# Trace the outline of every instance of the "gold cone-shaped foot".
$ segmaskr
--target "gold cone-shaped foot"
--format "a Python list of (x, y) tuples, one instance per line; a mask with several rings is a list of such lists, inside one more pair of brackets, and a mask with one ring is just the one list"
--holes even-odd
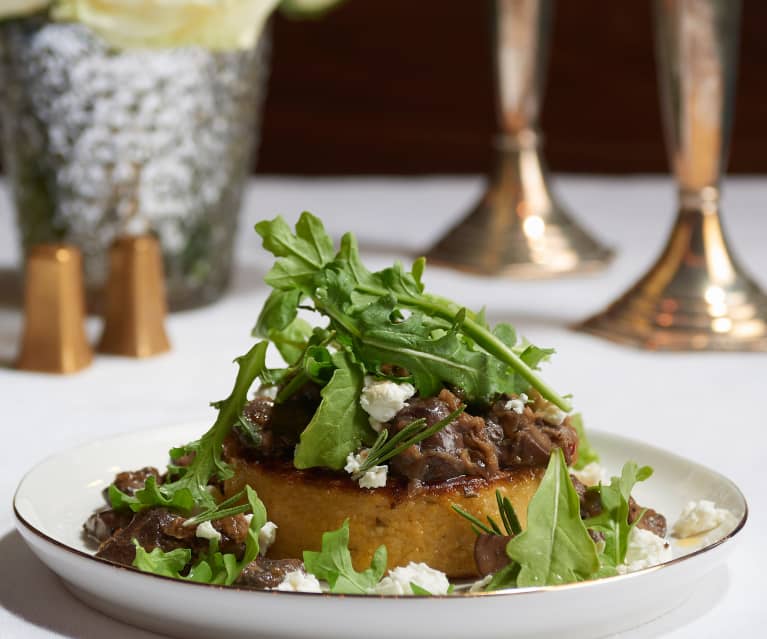
[(681, 210), (669, 242), (656, 264), (627, 292), (603, 312), (578, 325), (576, 329), (618, 342), (648, 349), (668, 350), (767, 351), (767, 297), (750, 278), (746, 276), (731, 256), (726, 244), (716, 211)]
[(574, 222), (555, 199), (549, 187), (544, 165), (537, 146), (535, 133), (530, 132), (530, 144), (511, 144), (499, 152), (498, 167), (486, 194), (465, 219), (447, 233), (426, 255), (429, 262), (483, 275), (503, 275), (522, 278), (541, 278), (597, 270), (608, 264), (612, 255), (610, 250), (602, 246)]
[(53, 373), (73, 373), (90, 365), (93, 358), (92, 351), (85, 334), (84, 325), (86, 317), (81, 253), (75, 246), (62, 244), (43, 244), (32, 247), (27, 257), (24, 302), (25, 315), (22, 341), (16, 367), (23, 370)]
[(158, 241), (151, 235), (119, 237), (110, 248), (110, 271), (105, 293), (104, 329), (98, 348), (99, 352), (130, 357), (149, 357), (169, 350), (170, 346), (164, 325), (167, 310), (161, 254)]

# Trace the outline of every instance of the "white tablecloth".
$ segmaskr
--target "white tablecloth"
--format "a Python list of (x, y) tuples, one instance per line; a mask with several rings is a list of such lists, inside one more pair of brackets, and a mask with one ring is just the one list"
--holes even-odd
[[(592, 427), (628, 434), (680, 452), (731, 477), (745, 492), (751, 509), (750, 520), (726, 571), (718, 571), (703, 582), (681, 609), (621, 637), (761, 637), (767, 618), (765, 540), (767, 533), (767, 493), (763, 476), (766, 434), (767, 354), (656, 354), (629, 349), (567, 330), (569, 324), (603, 307), (645, 270), (661, 248), (673, 218), (674, 194), (671, 181), (663, 178), (561, 178), (556, 181), (559, 191), (586, 226), (617, 250), (617, 259), (607, 271), (591, 276), (540, 282), (521, 282), (476, 278), (436, 268), (427, 271), (427, 287), (477, 308), (486, 304), (491, 321), (510, 320), (536, 344), (556, 346), (558, 353), (544, 373), (558, 391), (573, 392), (576, 404)], [(92, 368), (71, 377), (45, 376), (0, 369), (2, 420), (0, 462), (0, 638), (64, 636), (86, 639), (156, 636), (118, 623), (84, 606), (64, 589), (58, 579), (37, 561), (14, 530), (11, 501), (16, 484), (27, 469), (50, 454), (105, 435), (157, 425), (211, 418), (208, 402), (227, 395), (234, 371), (230, 361), (252, 343), (248, 335), (266, 293), (262, 278), (270, 262), (252, 229), (254, 221), (280, 213), (292, 220), (305, 208), (323, 217), (334, 236), (350, 229), (357, 233), (366, 261), (378, 268), (422, 251), (468, 208), (481, 191), (482, 180), (468, 178), (376, 179), (256, 179), (248, 193), (237, 247), (238, 265), (233, 289), (222, 301), (208, 308), (174, 315), (167, 320), (174, 351), (144, 362), (98, 356)], [(728, 179), (725, 190), (725, 226), (739, 257), (762, 284), (767, 286), (767, 178)], [(17, 240), (7, 191), (0, 188), (0, 268), (11, 269), (18, 259)], [(0, 309), (0, 361), (8, 362), (16, 351), (21, 323), (19, 308), (7, 305)], [(99, 320), (90, 319), (89, 330), (96, 335)]]

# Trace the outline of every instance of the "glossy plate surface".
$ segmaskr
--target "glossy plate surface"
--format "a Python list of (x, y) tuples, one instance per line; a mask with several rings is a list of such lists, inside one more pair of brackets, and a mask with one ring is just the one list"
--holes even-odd
[(80, 533), (82, 523), (91, 511), (102, 504), (101, 492), (119, 471), (151, 465), (165, 467), (168, 448), (198, 438), (207, 425), (188, 424), (118, 436), (89, 444), (42, 461), (22, 479), (13, 502), (19, 531), (36, 555), (63, 579), (65, 586), (85, 603), (123, 621), (161, 633), (185, 638), (209, 636), (332, 639), (371, 639), (414, 636), (425, 639), (513, 637), (599, 637), (643, 624), (675, 608), (691, 594), (702, 577), (724, 562), (746, 520), (747, 508), (743, 495), (729, 479), (694, 462), (637, 441), (607, 433), (589, 432), (607, 470), (615, 474), (628, 459), (654, 467), (655, 474), (633, 492), (639, 503), (655, 508), (673, 522), (689, 500), (708, 499), (732, 512), (738, 522), (734, 529), (705, 539), (705, 546), (675, 543), (673, 561), (629, 575), (578, 584), (483, 594), (464, 594), (434, 598), (354, 596), (249, 591), (176, 581), (127, 569), (95, 559)]

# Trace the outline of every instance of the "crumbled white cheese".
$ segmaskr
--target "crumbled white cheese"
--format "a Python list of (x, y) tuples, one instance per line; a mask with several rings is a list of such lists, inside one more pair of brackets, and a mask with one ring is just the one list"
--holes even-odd
[(542, 397), (539, 393), (535, 392), (533, 395), (533, 408), (535, 417), (542, 419), (551, 424), (558, 426), (562, 424), (567, 416), (567, 414), (554, 404)]
[(410, 562), (407, 566), (394, 568), (371, 591), (376, 594), (391, 595), (414, 595), (411, 584), (415, 584), (434, 595), (442, 595), (447, 594), (450, 585), (446, 576), (443, 572), (433, 569), (424, 563)]
[(366, 376), (360, 398), (360, 404), (364, 411), (370, 415), (370, 423), (375, 430), (380, 431), (382, 423), (389, 421), (405, 406), (407, 400), (415, 394), (415, 387), (407, 382), (399, 384), (388, 380), (377, 380), (371, 376)]
[(689, 538), (710, 531), (724, 524), (734, 525), (735, 516), (728, 509), (717, 508), (714, 502), (706, 500), (688, 502), (672, 529), (672, 536), (679, 538)]
[(388, 467), (384, 465), (376, 465), (366, 472), (357, 480), (360, 487), (370, 489), (384, 487), (387, 482)]
[(254, 515), (251, 513), (243, 515), (243, 516), (245, 519), (249, 527)]
[(287, 573), (280, 584), (275, 589), (279, 591), (319, 593), (323, 591), (318, 580), (314, 575), (305, 573), (303, 570), (296, 570)]
[(259, 553), (262, 557), (265, 555), (276, 539), (278, 526), (274, 523), (268, 520), (261, 528), (258, 535), (259, 547)]
[(586, 486), (597, 486), (600, 482), (604, 484), (608, 483), (608, 477), (606, 472), (602, 466), (596, 462), (591, 462), (583, 468), (579, 470), (574, 469), (570, 469), (570, 473), (573, 475)]
[(346, 462), (344, 469), (349, 474), (353, 475), (359, 471), (363, 462), (367, 459), (369, 453), (369, 449), (363, 449), (358, 453), (350, 453), (347, 455)]
[(346, 460), (346, 464), (343, 469), (351, 475), (354, 480), (358, 481), (360, 487), (367, 488), (377, 488), (385, 486), (387, 481), (388, 467), (383, 465), (377, 465), (362, 473), (360, 472), (362, 466), (369, 454), (369, 449), (363, 449), (358, 453), (348, 453)]
[(528, 396), (524, 393), (521, 393), (518, 397), (507, 401), (504, 407), (507, 410), (512, 411), (518, 414), (523, 414), (525, 406), (529, 400)]
[(634, 526), (629, 536), (625, 564), (618, 567), (618, 573), (623, 574), (633, 572), (668, 561), (673, 557), (671, 548), (664, 538), (660, 537), (649, 531)]
[(197, 526), (195, 532), (195, 536), (199, 538), (210, 540), (214, 540), (221, 541), (221, 533), (215, 529), (210, 521), (205, 521)]
[(554, 404), (550, 403), (544, 408), (535, 412), (535, 416), (541, 418), (551, 424), (559, 426), (563, 423), (567, 415), (567, 414)]
[(493, 574), (489, 574), (479, 580), (474, 582), (470, 587), (469, 592), (483, 592), (488, 584), (492, 581)]

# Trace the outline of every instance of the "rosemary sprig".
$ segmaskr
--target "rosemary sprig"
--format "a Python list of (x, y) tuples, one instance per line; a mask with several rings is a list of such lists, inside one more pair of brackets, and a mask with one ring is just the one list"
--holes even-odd
[(250, 440), (251, 444), (256, 447), (260, 447), (262, 443), (262, 435), (258, 428), (242, 413), (238, 417), (238, 424), (237, 424)]
[(250, 508), (249, 504), (244, 504), (236, 506), (232, 505), (244, 498), (245, 492), (245, 488), (231, 497), (221, 502), (214, 507), (185, 520), (183, 524), (184, 527), (195, 527), (202, 523), (247, 512)]
[(361, 475), (374, 467), (382, 464), (397, 456), (411, 446), (420, 442), (437, 433), (455, 420), (467, 407), (463, 405), (443, 419), (430, 426), (426, 425), (426, 420), (422, 418), (415, 420), (407, 425), (390, 439), (388, 439), (388, 430), (383, 428), (355, 475)]
[[(472, 525), (472, 529), (477, 535), (484, 534), (491, 534), (489, 535), (498, 534), (493, 529), (473, 515), (456, 504), (452, 504), (452, 508), (455, 512), (469, 521)], [(488, 516), (488, 518), (492, 523), (492, 518)]]
[[(513, 507), (508, 497), (503, 496), (500, 490), (496, 490), (496, 497), (501, 521), (508, 536), (514, 536), (520, 533), (522, 529)], [(456, 504), (452, 504), (452, 509), (458, 514), (463, 517), (472, 524), (472, 530), (477, 534), (504, 535), (500, 527), (492, 517), (488, 515), (487, 518), (489, 526), (467, 511)]]
[(508, 497), (502, 495), (500, 490), (496, 490), (496, 498), (503, 525), (509, 536), (513, 536), (522, 532), (522, 529), (512, 504)]

